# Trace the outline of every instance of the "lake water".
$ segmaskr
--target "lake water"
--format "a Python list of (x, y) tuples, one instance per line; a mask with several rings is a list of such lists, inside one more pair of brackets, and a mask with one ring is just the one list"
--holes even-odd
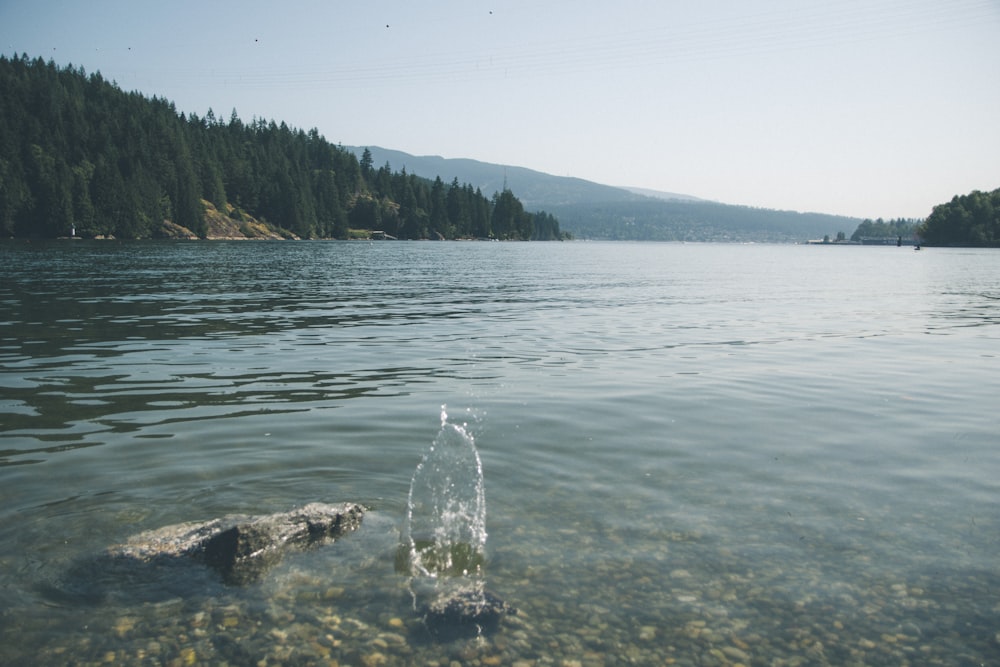
[[(1000, 664), (1000, 255), (994, 250), (806, 246), (590, 243), (113, 242), (0, 243), (0, 664), (267, 665), (797, 665)], [(446, 641), (426, 638), (395, 560), (413, 471), (439, 432), (444, 404), (451, 423), (464, 424), (479, 450), (485, 482), (488, 587), (519, 610), (490, 635)], [(281, 512), (313, 502), (358, 502), (368, 508), (361, 529), (332, 544), (288, 555), (256, 584), (227, 585), (198, 565), (141, 577), (101, 577), (95, 556), (141, 531), (229, 515)]]

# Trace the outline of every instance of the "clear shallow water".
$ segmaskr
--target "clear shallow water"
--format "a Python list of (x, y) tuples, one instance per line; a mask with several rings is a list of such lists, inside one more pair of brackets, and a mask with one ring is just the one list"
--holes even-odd
[[(995, 251), (852, 247), (637, 244), (335, 243), (65, 243), (0, 245), (0, 663), (266, 664), (575, 664), (995, 664), (1000, 653), (1000, 442), (1000, 256)], [(431, 643), (422, 637), (394, 559), (413, 470), (438, 431), (443, 406), (475, 436), (485, 476), (488, 586), (521, 610), (489, 638)], [(229, 588), (196, 567), (174, 576), (109, 581), (93, 570), (93, 555), (141, 530), (228, 514), (281, 512), (313, 501), (362, 503), (370, 509), (360, 530), (333, 545), (288, 557), (259, 584)]]

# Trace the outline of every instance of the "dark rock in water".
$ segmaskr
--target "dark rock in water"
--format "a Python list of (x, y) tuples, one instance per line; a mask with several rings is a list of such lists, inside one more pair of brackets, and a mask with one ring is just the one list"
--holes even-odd
[(234, 515), (203, 522), (177, 524), (132, 536), (126, 543), (110, 548), (108, 554), (111, 558), (158, 564), (176, 559), (188, 559), (204, 563), (219, 572), (226, 583), (240, 585), (256, 581), (289, 550), (300, 549), (336, 538), (359, 527), (365, 510), (357, 504), (332, 505), (312, 503), (289, 512), (258, 516)]
[(489, 591), (473, 587), (442, 595), (421, 609), (424, 623), (430, 633), (439, 638), (450, 639), (486, 634), (496, 631), (503, 616), (516, 614), (517, 610)]

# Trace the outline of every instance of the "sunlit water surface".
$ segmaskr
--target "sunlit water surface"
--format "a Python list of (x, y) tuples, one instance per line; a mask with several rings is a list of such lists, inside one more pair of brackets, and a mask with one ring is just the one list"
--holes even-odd
[[(0, 243), (0, 664), (300, 665), (463, 664), (571, 665), (998, 664), (1000, 647), (1000, 253), (984, 250), (849, 247), (554, 243), (130, 243), (124, 242)], [(413, 472), (441, 427), (442, 405), (478, 446), (486, 486), (486, 586), (518, 609), (493, 635), (445, 642), (425, 637), (407, 591), (407, 577), (395, 565)], [(288, 555), (258, 583), (231, 587), (198, 566), (134, 577), (102, 578), (95, 556), (139, 531), (226, 515), (279, 513), (314, 501), (363, 503), (368, 509), (361, 529), (331, 545)]]

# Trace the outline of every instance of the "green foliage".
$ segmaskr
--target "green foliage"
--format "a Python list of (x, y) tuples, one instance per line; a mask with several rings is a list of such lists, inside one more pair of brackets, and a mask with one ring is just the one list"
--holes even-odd
[(919, 229), (923, 242), (928, 245), (968, 246), (977, 247), (1000, 247), (1000, 188), (991, 192), (974, 191), (967, 195), (953, 197), (952, 201), (934, 207), (931, 214)]
[(494, 194), (493, 201), (492, 235), (499, 239), (520, 238), (523, 233), (527, 232), (528, 238), (533, 230), (530, 227), (530, 217), (526, 215), (523, 207), (510, 190), (505, 188), (502, 192)]
[(448, 186), (384, 167), (375, 170), (368, 150), (359, 161), (351, 152), (327, 142), (315, 129), (306, 132), (259, 119), (244, 124), (233, 109), (228, 122), (221, 121), (210, 108), (204, 118), (179, 113), (171, 102), (124, 92), (100, 76), (24, 56), (9, 58), (0, 55), (0, 236), (56, 237), (69, 235), (144, 238), (160, 235), (167, 220), (204, 237), (209, 233), (204, 200), (223, 213), (232, 204), (235, 217), (245, 222), (244, 215), (265, 220), (303, 238), (348, 238), (349, 228), (383, 231), (398, 238), (490, 237), (497, 203), (501, 205), (500, 239), (561, 238), (556, 219), (546, 214), (528, 214), (508, 190), (488, 200), (480, 191), (454, 181)]
[(857, 228), (850, 238), (851, 242), (861, 242), (865, 239), (900, 239), (911, 242), (916, 234), (920, 221), (900, 218), (888, 221), (878, 218), (877, 220), (865, 219)]

